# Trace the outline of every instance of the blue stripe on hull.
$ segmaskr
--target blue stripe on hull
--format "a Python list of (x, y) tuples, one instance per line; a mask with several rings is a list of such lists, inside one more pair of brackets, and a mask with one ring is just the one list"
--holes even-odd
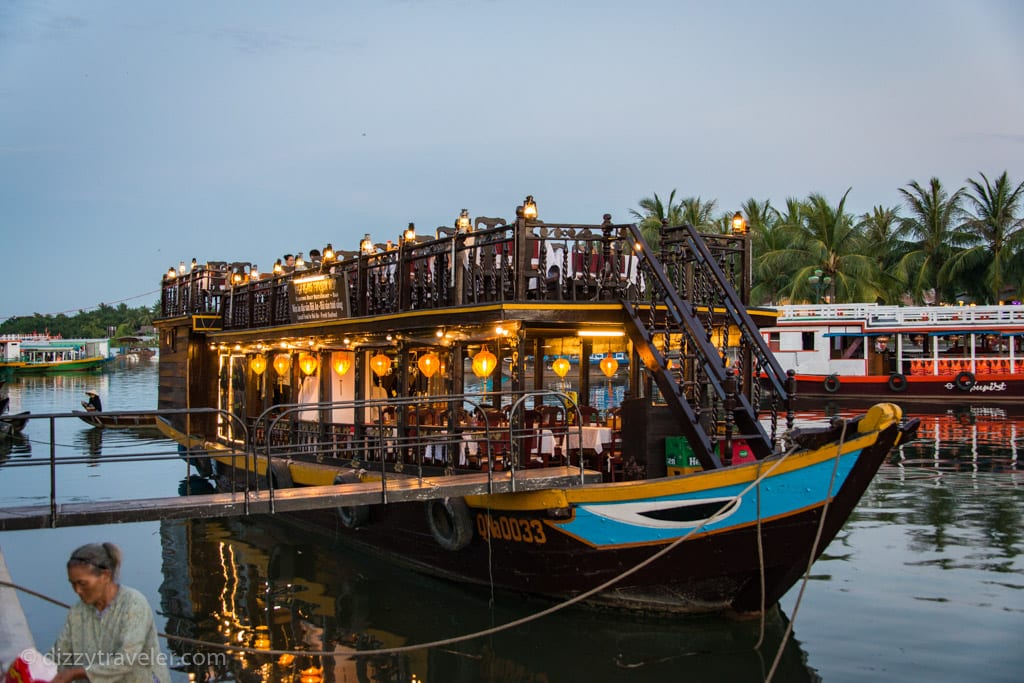
[[(672, 501), (716, 501), (714, 510), (738, 496), (750, 483), (744, 483), (684, 494), (625, 502), (585, 504), (577, 507), (573, 519), (555, 527), (593, 546), (604, 547), (672, 541), (687, 534), (699, 523), (658, 522), (637, 513), (637, 509), (650, 507), (673, 508)], [(835, 495), (842, 486), (862, 451), (856, 450), (842, 456), (837, 467), (833, 459), (768, 478), (761, 483), (760, 516), (762, 520), (784, 517), (824, 503), (835, 469), (835, 479), (832, 483), (831, 496)], [(758, 515), (757, 486), (746, 493), (741, 502), (724, 517), (704, 525), (694, 536), (723, 531), (756, 523)]]

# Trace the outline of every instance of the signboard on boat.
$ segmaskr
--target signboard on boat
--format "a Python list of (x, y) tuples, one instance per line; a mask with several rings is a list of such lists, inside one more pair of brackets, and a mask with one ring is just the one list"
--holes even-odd
[(312, 277), (293, 280), (289, 289), (290, 305), (293, 323), (315, 322), (331, 320), (349, 316), (347, 282), (344, 278), (333, 277), (328, 275), (318, 275)]

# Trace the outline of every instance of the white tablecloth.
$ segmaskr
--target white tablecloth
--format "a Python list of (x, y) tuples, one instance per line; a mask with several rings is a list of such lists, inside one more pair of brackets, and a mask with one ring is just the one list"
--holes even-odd
[[(592, 450), (598, 454), (602, 453), (606, 444), (611, 443), (612, 437), (612, 428), (596, 426), (584, 426), (582, 429), (582, 446), (584, 450)], [(567, 450), (575, 450), (579, 448), (580, 436), (580, 432), (578, 427), (569, 427), (566, 436)]]

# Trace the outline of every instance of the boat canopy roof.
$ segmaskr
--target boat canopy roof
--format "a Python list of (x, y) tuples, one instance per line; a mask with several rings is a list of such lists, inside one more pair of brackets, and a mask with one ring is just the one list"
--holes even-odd
[(866, 336), (868, 337), (889, 336), (895, 333), (894, 332), (884, 331), (854, 331), (852, 332), (846, 331), (844, 332), (828, 332), (823, 335), (825, 337), (857, 337)]

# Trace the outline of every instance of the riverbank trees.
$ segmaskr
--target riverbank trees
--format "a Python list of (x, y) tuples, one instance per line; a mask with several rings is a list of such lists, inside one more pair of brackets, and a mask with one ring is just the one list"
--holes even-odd
[[(811, 194), (805, 199), (787, 198), (784, 209), (775, 208), (769, 201), (748, 200), (739, 208), (747, 219), (752, 242), (752, 304), (809, 302), (950, 303), (961, 301), (983, 304), (1024, 299), (1024, 182), (1014, 183), (1005, 171), (991, 181), (983, 172), (967, 180), (966, 186), (950, 189), (934, 176), (924, 185), (913, 179), (900, 190), (903, 206), (877, 207), (857, 217), (846, 210), (849, 189), (834, 206), (822, 194)], [(718, 201), (687, 197), (676, 202), (674, 189), (666, 206), (657, 197), (641, 199), (633, 213), (650, 236), (666, 217), (672, 225), (680, 218), (703, 231), (727, 231), (732, 210), (713, 216)]]

